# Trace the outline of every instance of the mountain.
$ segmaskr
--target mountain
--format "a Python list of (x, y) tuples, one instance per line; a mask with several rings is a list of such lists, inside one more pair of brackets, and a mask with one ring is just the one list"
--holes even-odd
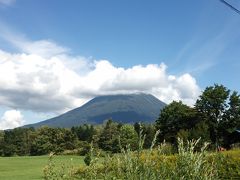
[(39, 127), (45, 125), (51, 127), (67, 127), (78, 126), (85, 123), (90, 124), (100, 124), (104, 121), (111, 118), (115, 121), (123, 123), (147, 122), (149, 123), (153, 122), (158, 118), (160, 111), (166, 104), (161, 101), (152, 95), (148, 94), (138, 93), (140, 94), (116, 95), (112, 95), (100, 96), (93, 99), (88, 102), (82, 106), (67, 112), (59, 116), (34, 124), (27, 125), (24, 127)]

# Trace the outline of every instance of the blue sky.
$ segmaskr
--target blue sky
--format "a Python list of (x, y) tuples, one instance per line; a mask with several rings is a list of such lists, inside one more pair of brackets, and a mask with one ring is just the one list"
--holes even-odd
[[(189, 0), (179, 1), (153, 0), (149, 1), (125, 0), (118, 1), (106, 0), (99, 1), (95, 0), (73, 0), (69, 1), (47, 0), (36, 1), (24, 0), (0, 0), (0, 46), (2, 62), (0, 68), (12, 67), (7, 71), (9, 75), (1, 73), (0, 82), (6, 87), (1, 91), (3, 98), (0, 97), (0, 120), (9, 123), (17, 119), (21, 122), (25, 120), (25, 124), (42, 120), (78, 106), (97, 95), (119, 93), (145, 92), (153, 94), (163, 101), (182, 100), (188, 104), (192, 104), (202, 89), (215, 83), (223, 84), (233, 90), (240, 91), (239, 76), (240, 78), (240, 15), (233, 11), (218, 0), (207, 0), (195, 1)], [(240, 0), (227, 0), (231, 4), (240, 10)], [(70, 81), (64, 79), (59, 72), (64, 67), (64, 72), (70, 72), (67, 76)], [(53, 79), (47, 79), (47, 74), (53, 74), (59, 84), (55, 84)], [(52, 91), (50, 87), (61, 90), (53, 92), (59, 95), (52, 99)], [(39, 64), (44, 67), (50, 68), (46, 72), (38, 68)], [(10, 62), (17, 67), (16, 73)], [(39, 102), (50, 99), (51, 103)], [(58, 63), (59, 70), (55, 68), (54, 63)], [(27, 69), (28, 73), (22, 71), (28, 67), (34, 70)], [(3, 59), (7, 59), (8, 64), (4, 64)], [(12, 117), (8, 118), (11, 113), (5, 114), (7, 111), (12, 113)], [(40, 87), (41, 93), (35, 93)], [(25, 97), (26, 103), (19, 97)], [(146, 73), (146, 75), (141, 77), (141, 73)], [(32, 86), (33, 80), (37, 86)], [(32, 87), (26, 90), (25, 86)], [(7, 82), (17, 85), (5, 84)], [(63, 103), (61, 107), (56, 104)], [(37, 65), (35, 59), (39, 59)], [(101, 76), (100, 80), (95, 78)], [(111, 74), (115, 74), (110, 79)], [(33, 60), (35, 64), (31, 64)]]

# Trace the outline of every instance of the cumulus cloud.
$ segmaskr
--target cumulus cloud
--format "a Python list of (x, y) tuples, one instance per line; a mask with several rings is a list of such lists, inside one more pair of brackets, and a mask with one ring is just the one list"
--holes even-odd
[[(79, 80), (79, 75), (73, 70), (72, 70), (70, 65), (64, 63), (65, 59), (60, 56), (53, 57), (49, 59), (46, 59), (38, 55), (30, 54), (11, 54), (0, 50), (0, 85), (1, 83), (0, 92), (0, 104), (16, 109), (29, 109), (35, 111), (43, 112), (50, 111), (62, 111), (66, 110), (69, 108), (75, 107), (74, 104), (75, 97), (71, 95), (70, 91), (75, 85)], [(85, 64), (80, 62), (84, 59), (78, 58), (79, 64)], [(69, 56), (69, 62), (71, 59)]]
[(185, 103), (192, 105), (198, 96), (200, 91), (196, 81), (190, 74), (172, 75), (167, 72), (167, 67), (164, 63), (158, 64), (149, 64), (145, 66), (139, 65), (127, 68), (117, 67), (112, 64), (107, 60), (94, 60), (79, 56), (72, 56), (69, 49), (61, 46), (50, 40), (40, 40), (34, 41), (30, 40), (23, 35), (15, 32), (13, 33), (9, 27), (0, 22), (0, 38), (9, 43), (17, 49), (17, 53), (11, 53), (0, 49), (0, 105), (13, 109), (28, 110), (35, 112), (48, 112), (61, 113), (79, 106), (94, 97), (99, 95), (135, 93), (136, 92), (143, 92), (153, 94), (161, 100), (168, 103), (174, 100), (181, 100)]
[[(132, 93), (139, 92), (144, 92), (153, 94), (161, 100), (168, 103), (174, 100), (181, 100), (189, 105), (193, 104), (199, 93), (199, 88), (195, 79), (189, 74), (183, 74), (179, 76), (171, 75), (167, 73), (167, 67), (163, 62), (159, 65), (155, 64), (151, 64), (144, 66), (138, 65), (128, 68), (116, 67), (106, 60), (93, 61), (82, 57), (73, 57), (62, 51), (58, 51), (58, 46), (56, 46), (56, 51), (61, 53), (48, 54), (43, 44), (44, 48), (39, 48), (38, 53), (31, 51), (23, 53), (9, 53), (0, 49), (0, 105), (6, 106), (15, 109), (31, 110), (35, 112), (50, 112), (61, 113), (81, 105), (85, 102), (94, 97), (99, 95)], [(49, 55), (42, 57), (42, 52)], [(45, 40), (43, 42), (49, 43)]]
[(23, 126), (24, 121), (23, 116), (20, 111), (16, 110), (9, 110), (7, 111), (6, 111), (3, 115), (0, 120), (0, 129), (2, 130), (6, 129), (10, 129), (21, 126), (22, 124)]
[(184, 74), (179, 76), (169, 75), (167, 73), (167, 67), (163, 62), (159, 65), (154, 64), (150, 64), (145, 66), (138, 65), (130, 68), (125, 69), (120, 67), (113, 66), (110, 62), (105, 60), (95, 61), (95, 68), (86, 75), (80, 78), (80, 82), (75, 89), (74, 94), (94, 96), (98, 95), (126, 93), (143, 92), (149, 93), (154, 95), (164, 102), (168, 103), (174, 100), (181, 100), (187, 104), (192, 105), (198, 96), (200, 91), (195, 79), (189, 74)]

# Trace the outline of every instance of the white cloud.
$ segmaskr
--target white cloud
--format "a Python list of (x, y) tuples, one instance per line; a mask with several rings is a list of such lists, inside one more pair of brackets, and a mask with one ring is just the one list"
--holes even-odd
[[(54, 111), (54, 112), (67, 110), (74, 107), (74, 103), (75, 97), (71, 95), (70, 91), (75, 85), (79, 80), (79, 75), (75, 71), (70, 69), (71, 66), (65, 64), (61, 56), (56, 56), (49, 59), (45, 59), (40, 56), (32, 54), (11, 54), (0, 50), (0, 85), (1, 83), (0, 92), (0, 104), (16, 109), (24, 109), (43, 112), (48, 111)], [(84, 59), (78, 58), (79, 64), (83, 64)], [(69, 57), (67, 61), (71, 61), (71, 57)]]
[(181, 100), (187, 104), (192, 105), (199, 95), (200, 91), (195, 79), (189, 74), (185, 74), (178, 76), (168, 75), (166, 70), (167, 68), (165, 64), (163, 63), (159, 65), (154, 64), (150, 64), (146, 66), (137, 65), (127, 69), (115, 67), (108, 61), (104, 60), (95, 62), (95, 68), (86, 75), (80, 78), (80, 82), (75, 89), (75, 93), (81, 95), (85, 95), (91, 97), (95, 95), (108, 94), (128, 93), (139, 92), (143, 92), (150, 93), (154, 95), (163, 101), (167, 103), (171, 102), (173, 100)]
[(25, 52), (29, 54), (35, 54), (40, 56), (49, 58), (50, 57), (56, 55), (63, 54), (69, 51), (68, 49), (57, 45), (57, 44), (50, 40), (41, 40), (33, 42), (25, 40), (26, 41), (18, 40), (20, 41), (15, 41), (14, 44), (24, 52)]
[(54, 41), (47, 39), (49, 40), (37, 40), (33, 41), (28, 39), (25, 35), (21, 34), (22, 33), (15, 32), (10, 28), (3, 22), (0, 22), (0, 38), (4, 40), (8, 43), (9, 43), (14, 47), (18, 49), (21, 53), (36, 55), (40, 56), (44, 58), (50, 58), (54, 56), (68, 54), (70, 50), (68, 48), (61, 46), (57, 45)]
[(7, 111), (6, 111), (3, 115), (0, 120), (0, 129), (2, 130), (6, 129), (10, 129), (21, 126), (22, 124), (23, 126), (24, 121), (23, 116), (20, 111), (16, 110), (9, 110)]
[[(98, 95), (125, 93), (143, 92), (150, 93), (167, 103), (173, 100), (181, 100), (189, 105), (193, 104), (198, 96), (200, 91), (195, 79), (189, 74), (183, 74), (179, 76), (169, 75), (165, 63), (159, 65), (151, 64), (145, 66), (137, 65), (130, 68), (114, 67), (109, 61), (105, 60), (92, 61), (82, 57), (73, 57), (66, 54), (55, 54), (48, 58), (39, 54), (23, 53), (10, 53), (0, 50), (0, 104), (15, 109), (31, 110), (37, 112), (50, 112), (61, 113), (81, 105), (88, 100)], [(44, 52), (40, 47), (39, 51)]]
[(70, 56), (70, 49), (60, 46), (53, 41), (45, 40), (30, 41), (25, 36), (15, 32), (14, 33), (4, 24), (0, 22), (0, 38), (11, 44), (19, 50), (18, 53), (10, 53), (0, 49), (0, 104), (13, 109), (30, 110), (36, 112), (50, 112), (61, 113), (81, 105), (95, 96), (102, 95), (124, 93), (144, 92), (153, 94), (161, 100), (168, 103), (174, 100), (181, 100), (187, 104), (192, 105), (198, 96), (200, 91), (196, 81), (190, 74), (184, 74), (177, 76), (168, 74), (167, 67), (163, 62), (159, 65), (155, 64), (151, 64), (144, 66), (138, 65), (128, 68), (117, 67), (113, 65), (107, 60), (95, 60), (89, 59), (79, 56)]

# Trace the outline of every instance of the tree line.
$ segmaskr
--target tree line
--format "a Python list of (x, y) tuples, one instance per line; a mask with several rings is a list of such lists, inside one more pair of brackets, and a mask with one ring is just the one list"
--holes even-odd
[(145, 134), (147, 135), (146, 141), (144, 147), (149, 147), (153, 137), (155, 133), (155, 126), (150, 124), (142, 124), (141, 126), (137, 123), (134, 125), (117, 123), (110, 119), (106, 121), (103, 125), (94, 125), (96, 126), (85, 124), (80, 126), (69, 128), (53, 128), (45, 126), (36, 129), (32, 128), (16, 128), (12, 130), (6, 130), (0, 132), (0, 156), (12, 156), (19, 155), (17, 156), (29, 155), (33, 156), (38, 155), (44, 155), (53, 152), (59, 154), (66, 152), (71, 153), (82, 155), (87, 154), (90, 150), (91, 146), (98, 150), (111, 153), (115, 153), (120, 152), (120, 148), (125, 147), (130, 144), (132, 150), (136, 149), (138, 145), (138, 133), (140, 129), (143, 129)]
[(177, 143), (176, 142), (176, 138), (179, 137), (190, 140), (191, 139), (197, 139), (201, 136), (202, 141), (206, 141), (211, 143), (212, 148), (224, 147), (228, 149), (235, 143), (240, 142), (240, 122), (240, 95), (236, 91), (232, 91), (222, 85), (215, 84), (215, 85), (207, 87), (200, 96), (193, 107), (188, 106), (181, 102), (176, 102), (174, 101), (164, 108), (161, 113), (158, 120), (156, 122), (156, 128), (160, 130), (160, 135), (159, 137), (160, 141), (165, 140), (173, 144)]
[(148, 148), (150, 147), (156, 131), (160, 132), (156, 143), (167, 142), (173, 146), (177, 147), (177, 138), (179, 137), (186, 140), (197, 139), (201, 137), (201, 142), (210, 142), (213, 149), (219, 147), (230, 148), (232, 144), (240, 141), (240, 134), (238, 131), (240, 128), (240, 95), (235, 91), (231, 91), (222, 85), (215, 84), (215, 85), (207, 87), (199, 97), (193, 107), (184, 104), (180, 101), (174, 101), (161, 110), (159, 117), (154, 124), (147, 124), (135, 123), (134, 125), (117, 123), (112, 120), (108, 120), (101, 125), (91, 125), (85, 124), (80, 126), (69, 128), (53, 128), (45, 126), (36, 129), (32, 128), (17, 128), (10, 130), (0, 131), (0, 156), (29, 155), (43, 155), (51, 152), (62, 153), (66, 152), (84, 155), (89, 152), (91, 146), (100, 151), (114, 153), (119, 153), (121, 148), (129, 147), (133, 150), (138, 149), (138, 141), (140, 135), (144, 135), (144, 142), (143, 147)]

